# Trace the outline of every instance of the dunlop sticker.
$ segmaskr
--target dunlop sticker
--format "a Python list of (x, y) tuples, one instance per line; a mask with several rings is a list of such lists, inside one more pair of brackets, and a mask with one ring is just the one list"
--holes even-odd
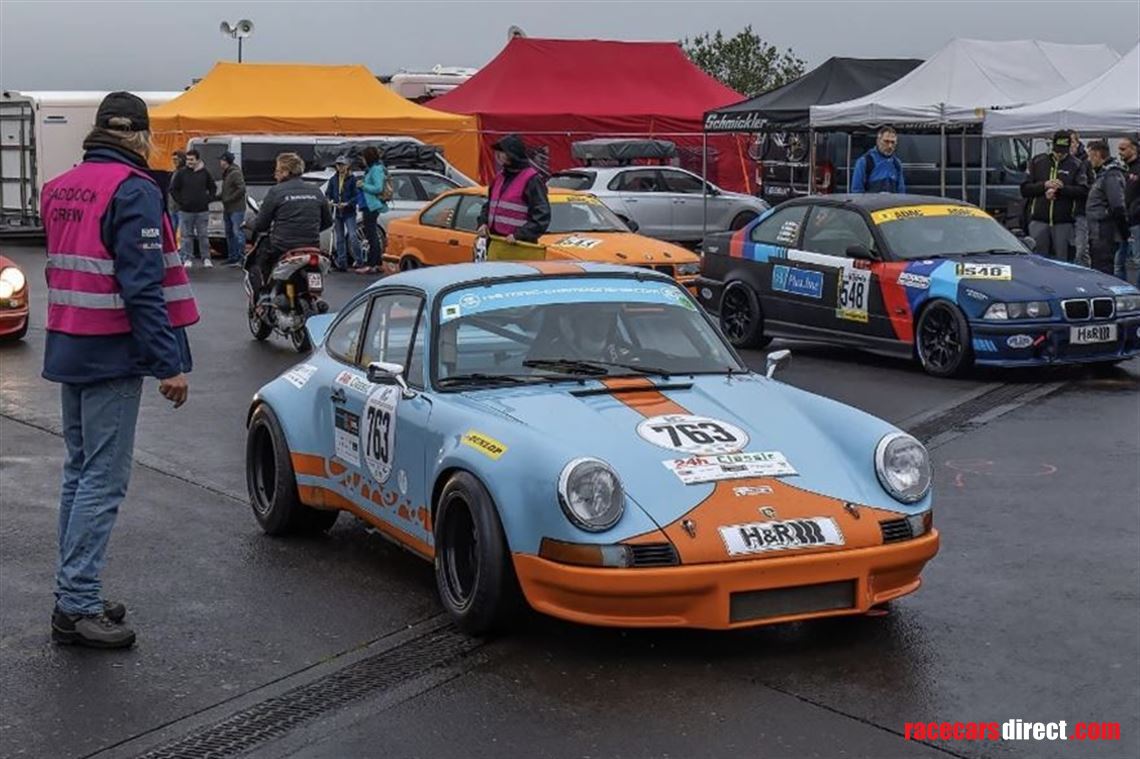
[(943, 204), (933, 204), (890, 208), (871, 213), (872, 220), (876, 224), (880, 224), (915, 218), (943, 216), (959, 216), (981, 218), (988, 218), (988, 214), (975, 207)]
[(493, 460), (498, 460), (507, 450), (507, 446), (495, 439), (480, 433), (474, 430), (470, 430), (462, 436), (461, 442), (477, 450)]

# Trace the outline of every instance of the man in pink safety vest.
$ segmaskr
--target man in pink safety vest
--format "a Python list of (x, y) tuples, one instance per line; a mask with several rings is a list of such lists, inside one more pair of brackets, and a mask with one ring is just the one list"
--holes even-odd
[(488, 201), (478, 219), (480, 235), (492, 234), (503, 237), (510, 243), (517, 241), (535, 243), (549, 228), (551, 212), (544, 178), (531, 164), (527, 156), (525, 145), (519, 136), (511, 133), (492, 145), (499, 172), (491, 184)]
[(103, 598), (100, 577), (117, 511), (127, 492), (143, 378), (157, 377), (161, 394), (179, 408), (187, 399), (191, 356), (185, 328), (199, 320), (198, 310), (176, 248), (171, 224), (163, 209), (163, 193), (147, 169), (150, 149), (149, 117), (145, 103), (131, 93), (110, 93), (99, 106), (94, 127), (85, 140), (83, 162), (44, 185), (41, 202), (48, 258), (46, 270), (48, 307), (43, 377), (61, 384), (62, 420), (66, 450), (60, 508), (59, 543), (52, 636), (56, 642), (100, 648), (127, 648), (135, 642), (135, 633), (124, 621), (126, 605)]

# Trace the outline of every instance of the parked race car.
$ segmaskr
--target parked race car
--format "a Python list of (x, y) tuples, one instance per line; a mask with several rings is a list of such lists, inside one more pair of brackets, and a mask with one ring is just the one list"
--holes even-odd
[[(548, 231), (538, 242), (547, 248), (547, 259), (567, 259), (626, 264), (650, 268), (672, 276), (683, 282), (693, 282), (700, 268), (699, 257), (689, 250), (635, 233), (593, 195), (565, 190), (551, 190), (549, 194), (552, 217)], [(465, 188), (443, 195), (421, 213), (394, 221), (389, 226), (389, 243), (384, 259), (388, 271), (404, 270), (421, 266), (473, 262), (479, 214), (486, 202), (486, 188)]]
[(814, 197), (788, 201), (736, 233), (713, 236), (708, 240), (697, 289), (702, 304), (718, 315), (724, 332), (735, 347), (760, 347), (775, 337), (817, 340), (918, 360), (928, 373), (942, 377), (965, 373), (973, 364), (1005, 367), (1076, 363), (1115, 363), (1140, 353), (1140, 290), (1108, 274), (1031, 254), (1025, 244), (977, 207), (951, 200), (908, 195), (870, 194)]
[(579, 622), (608, 626), (732, 628), (860, 613), (918, 589), (921, 569), (938, 551), (939, 535), (932, 527), (931, 460), (921, 443), (876, 417), (771, 379), (783, 356), (770, 356), (768, 376), (751, 373), (686, 290), (662, 274), (628, 267), (543, 261), (470, 264), (417, 270), (381, 279), (351, 300), (339, 314), (310, 318), (315, 352), (259, 390), (249, 410), (247, 452), (249, 492), (254, 516), (268, 534), (328, 529), (340, 510), (350, 511), (402, 546), (433, 561), (440, 601), (463, 629), (476, 634), (509, 626), (524, 602), (543, 613)]
[(18, 341), (26, 335), (29, 321), (29, 295), (26, 277), (19, 267), (11, 260), (0, 254), (0, 341)]
[(625, 222), (634, 221), (639, 227), (638, 231), (646, 236), (682, 243), (699, 243), (706, 232), (739, 229), (769, 208), (768, 202), (754, 196), (726, 191), (704, 180), (698, 175), (680, 168), (667, 166), (579, 167), (559, 172), (550, 177), (547, 186), (594, 194)]

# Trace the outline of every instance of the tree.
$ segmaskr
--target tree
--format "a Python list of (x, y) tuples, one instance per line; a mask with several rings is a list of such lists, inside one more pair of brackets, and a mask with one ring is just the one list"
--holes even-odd
[(691, 40), (687, 38), (682, 41), (683, 48), (693, 63), (724, 84), (744, 94), (751, 96), (781, 85), (804, 74), (805, 61), (795, 56), (790, 48), (782, 52), (754, 33), (750, 25), (732, 37), (726, 39), (720, 30), (710, 35), (707, 31)]

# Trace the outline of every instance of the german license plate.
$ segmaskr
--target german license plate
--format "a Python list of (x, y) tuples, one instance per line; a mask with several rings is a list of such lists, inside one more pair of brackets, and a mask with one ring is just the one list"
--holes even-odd
[(307, 277), (308, 287), (311, 290), (323, 290), (323, 277), (321, 273), (308, 273)]
[(1103, 324), (1099, 325), (1070, 326), (1070, 344), (1090, 344), (1108, 342), (1114, 342), (1117, 338), (1117, 324)]

